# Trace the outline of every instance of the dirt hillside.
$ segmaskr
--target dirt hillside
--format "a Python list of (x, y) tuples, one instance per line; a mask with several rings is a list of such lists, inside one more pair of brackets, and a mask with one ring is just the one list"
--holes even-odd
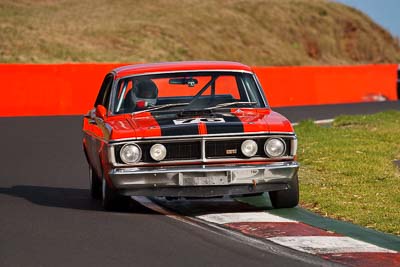
[(144, 62), (186, 60), (233, 60), (252, 65), (302, 65), (351, 64), (400, 62), (400, 52), (399, 41), (361, 12), (341, 4), (325, 0), (253, 0), (249, 1), (233, 0), (122, 0), (118, 1), (100, 0), (1, 0), (0, 5), (0, 62), (38, 62), (42, 63), (71, 62)]

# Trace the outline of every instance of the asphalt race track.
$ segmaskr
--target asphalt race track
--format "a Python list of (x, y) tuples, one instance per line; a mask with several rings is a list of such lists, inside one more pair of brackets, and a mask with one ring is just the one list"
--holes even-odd
[[(115, 266), (119, 265), (134, 266), (310, 266), (310, 261), (304, 262), (295, 257), (288, 257), (276, 252), (258, 249), (249, 245), (195, 226), (183, 223), (152, 211), (144, 207), (119, 213), (103, 212), (99, 203), (89, 199), (87, 167), (81, 148), (81, 116), (61, 116), (59, 117), (38, 117), (0, 118), (1, 167), (0, 179), (0, 266)], [(326, 119), (347, 111), (342, 104), (328, 107), (314, 107), (278, 109), (294, 121), (304, 118)], [(359, 105), (347, 106), (354, 113), (364, 113), (372, 110), (399, 109), (399, 102), (372, 104), (369, 108), (363, 104)]]
[[(146, 209), (138, 211), (122, 213), (110, 213), (102, 211), (99, 203), (92, 201), (89, 196), (86, 164), (81, 148), (81, 117), (45, 117), (41, 118), (1, 118), (1, 133), (2, 161), (0, 188), (0, 266), (261, 266), (265, 266), (269, 263), (278, 263), (284, 267), (295, 263), (291, 260), (255, 249), (245, 244), (239, 243), (154, 213)], [(301, 266), (300, 261), (295, 264)]]

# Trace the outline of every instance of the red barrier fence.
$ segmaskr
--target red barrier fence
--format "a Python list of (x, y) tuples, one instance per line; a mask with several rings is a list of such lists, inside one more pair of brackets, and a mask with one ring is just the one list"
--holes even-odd
[(68, 115), (85, 114), (93, 105), (96, 96), (104, 77), (107, 72), (122, 64), (17, 64), (0, 64), (0, 74), (2, 97), (2, 102), (0, 108), (0, 116), (30, 116), (53, 115)]
[[(2, 99), (0, 107), (0, 116), (32, 116), (55, 115), (76, 115), (86, 113), (92, 106), (104, 76), (109, 70), (125, 64), (0, 64), (0, 72)], [(345, 103), (371, 101), (382, 96), (389, 100), (397, 100), (397, 65), (336, 66), (328, 67), (254, 67), (268, 98), (271, 107), (286, 106)]]
[(348, 103), (372, 101), (385, 99), (390, 100), (397, 100), (397, 70), (398, 66), (394, 64), (387, 64), (383, 65), (338, 66), (271, 67), (254, 67), (270, 103), (271, 107), (286, 106), (309, 105)]

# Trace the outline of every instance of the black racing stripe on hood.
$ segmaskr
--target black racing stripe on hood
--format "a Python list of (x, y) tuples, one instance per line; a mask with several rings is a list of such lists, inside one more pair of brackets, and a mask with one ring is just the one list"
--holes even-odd
[(235, 115), (230, 113), (230, 114), (223, 115), (221, 116), (224, 120), (226, 122), (218, 123), (206, 123), (207, 131), (208, 134), (232, 133), (243, 133), (244, 129), (242, 121), (236, 116)]
[(157, 115), (152, 113), (153, 118), (156, 120), (160, 127), (162, 136), (167, 136), (188, 135), (198, 135), (199, 133), (198, 124), (185, 124), (175, 125), (174, 121), (173, 120), (178, 118), (175, 114), (167, 115)]

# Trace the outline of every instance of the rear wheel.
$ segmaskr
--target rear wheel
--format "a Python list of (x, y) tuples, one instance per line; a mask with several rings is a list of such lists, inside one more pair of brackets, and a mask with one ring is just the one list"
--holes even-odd
[(298, 179), (298, 175), (296, 174), (289, 183), (288, 182), (289, 187), (287, 190), (277, 191), (273, 191), (269, 192), (270, 199), (272, 204), (274, 208), (291, 208), (297, 206), (299, 202), (299, 190)]
[(91, 167), (89, 167), (89, 175), (90, 191), (91, 197), (95, 199), (101, 199), (102, 194), (101, 189), (101, 181), (100, 179), (95, 173)]

